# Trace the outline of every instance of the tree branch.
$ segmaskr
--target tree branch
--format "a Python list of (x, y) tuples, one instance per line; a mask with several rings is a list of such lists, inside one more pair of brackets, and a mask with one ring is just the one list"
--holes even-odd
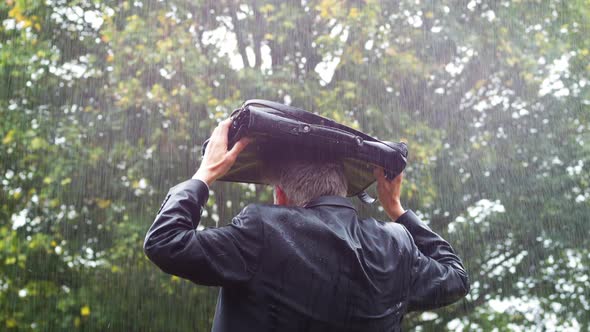
[(234, 1), (230, 1), (230, 16), (232, 21), (233, 27), (234, 32), (236, 36), (238, 46), (238, 50), (243, 62), (245, 68), (250, 66), (247, 55), (246, 49), (246, 45), (242, 31), (243, 26), (239, 21), (236, 14), (238, 9), (237, 3)]

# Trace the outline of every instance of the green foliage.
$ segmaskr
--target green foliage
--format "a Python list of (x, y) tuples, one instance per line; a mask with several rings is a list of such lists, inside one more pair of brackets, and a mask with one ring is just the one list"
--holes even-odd
[[(145, 259), (141, 241), (167, 189), (190, 176), (198, 164), (199, 148), (215, 125), (246, 99), (259, 98), (281, 101), (314, 111), (385, 139), (408, 141), (411, 153), (403, 192), (405, 205), (421, 213), (434, 229), (444, 234), (464, 258), (474, 288), (466, 300), (433, 313), (408, 314), (405, 327), (431, 331), (447, 330), (588, 329), (590, 324), (588, 225), (590, 193), (588, 129), (590, 100), (590, 1), (345, 1), (341, 0), (218, 2), (183, 1), (145, 2), (5, 0), (0, 5), (0, 330), (209, 330), (217, 292), (161, 273)], [(215, 184), (203, 223), (210, 228), (226, 222), (247, 203), (272, 200), (268, 188), (231, 184)], [(374, 208), (361, 207), (362, 213), (386, 217)]]

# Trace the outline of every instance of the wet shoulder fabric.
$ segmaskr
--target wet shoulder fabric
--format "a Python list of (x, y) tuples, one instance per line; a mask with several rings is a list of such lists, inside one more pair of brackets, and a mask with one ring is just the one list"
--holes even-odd
[[(403, 171), (406, 165), (408, 150), (406, 144), (381, 141), (364, 133), (326, 118), (301, 109), (266, 100), (247, 100), (242, 107), (232, 113), (233, 122), (228, 137), (230, 147), (243, 137), (249, 136), (255, 140), (242, 152), (229, 172), (219, 180), (233, 182), (270, 184), (268, 174), (272, 174), (273, 161), (296, 156), (300, 158), (329, 159), (342, 158), (348, 183), (348, 196), (360, 195), (361, 200), (370, 201), (363, 191), (374, 182), (373, 167), (379, 166), (384, 168), (386, 177), (392, 179)], [(208, 139), (203, 146), (203, 154), (208, 143)]]

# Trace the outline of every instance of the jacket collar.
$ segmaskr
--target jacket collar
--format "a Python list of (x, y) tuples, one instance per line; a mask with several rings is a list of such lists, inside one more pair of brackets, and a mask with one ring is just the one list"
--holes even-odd
[(320, 196), (312, 200), (303, 207), (308, 208), (322, 206), (337, 206), (346, 207), (357, 211), (354, 206), (348, 198), (339, 196)]

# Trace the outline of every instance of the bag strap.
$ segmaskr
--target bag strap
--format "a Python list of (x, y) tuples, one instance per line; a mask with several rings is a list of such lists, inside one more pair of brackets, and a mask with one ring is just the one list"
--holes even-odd
[(362, 191), (362, 192), (357, 195), (357, 196), (361, 202), (362, 202), (369, 205), (373, 204), (376, 200), (376, 199), (370, 196), (366, 191)]

